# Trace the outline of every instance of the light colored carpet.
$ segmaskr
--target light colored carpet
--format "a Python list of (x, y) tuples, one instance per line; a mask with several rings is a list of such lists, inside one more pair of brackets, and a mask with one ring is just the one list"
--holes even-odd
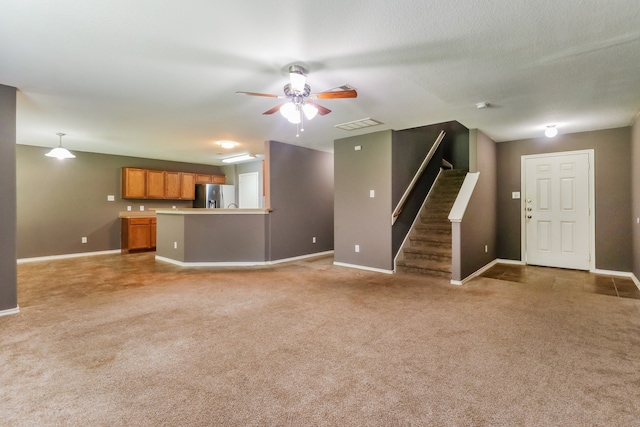
[(558, 278), (549, 283), (524, 284), (482, 277), (458, 288), (445, 281), (409, 275), (388, 275), (333, 266), (331, 257), (258, 268), (238, 269), (184, 269), (153, 261), (153, 254), (102, 256), (19, 265), (20, 314), (0, 318), (0, 424), (15, 426), (210, 426), (569, 426), (640, 426), (640, 301), (582, 292), (569, 278)]

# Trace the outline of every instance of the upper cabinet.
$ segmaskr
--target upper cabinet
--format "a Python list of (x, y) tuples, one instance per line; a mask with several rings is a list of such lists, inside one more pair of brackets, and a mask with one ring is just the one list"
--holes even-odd
[(145, 169), (131, 168), (122, 168), (122, 198), (146, 198), (146, 182), (147, 172)]
[(165, 199), (165, 172), (161, 171), (151, 170), (147, 170), (147, 193), (146, 198), (161, 199)]
[(164, 180), (165, 184), (164, 189), (164, 198), (169, 199), (181, 199), (182, 197), (181, 191), (182, 187), (182, 172), (172, 172), (164, 171)]
[(214, 175), (198, 174), (187, 172), (164, 171), (125, 167), (122, 170), (122, 198), (129, 199), (159, 199), (182, 200), (195, 200), (195, 183), (219, 183), (223, 184), (227, 181), (224, 175)]
[(195, 200), (195, 173), (181, 173), (181, 183), (180, 198), (187, 200)]

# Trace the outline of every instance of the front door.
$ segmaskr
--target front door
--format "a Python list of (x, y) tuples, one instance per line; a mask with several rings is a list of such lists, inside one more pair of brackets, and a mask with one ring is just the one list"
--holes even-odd
[(589, 270), (591, 265), (592, 230), (590, 212), (591, 208), (590, 161), (593, 151), (581, 151), (579, 152), (556, 153), (545, 155), (523, 156), (524, 202), (524, 257), (527, 264), (585, 270)]

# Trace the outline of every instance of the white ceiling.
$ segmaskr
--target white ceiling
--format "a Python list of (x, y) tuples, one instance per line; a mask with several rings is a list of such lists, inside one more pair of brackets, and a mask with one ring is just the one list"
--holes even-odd
[[(557, 123), (561, 133), (628, 126), (640, 106), (640, 2), (636, 0), (459, 0), (449, 1), (401, 0), (216, 0), (55, 0), (3, 0), (0, 9), (0, 84), (18, 87), (17, 144), (53, 147), (58, 144), (57, 132), (64, 132), (63, 146), (75, 150), (218, 165), (227, 155), (214, 142), (229, 139), (241, 143), (233, 152), (263, 153), (264, 140), (274, 140), (332, 152), (334, 139), (385, 129), (403, 129), (456, 119), (469, 128), (478, 128), (498, 142), (540, 136), (548, 123)], [(308, 81), (314, 93), (347, 83), (358, 89), (358, 98), (320, 101), (333, 112), (305, 124), (306, 131), (296, 138), (296, 128), (279, 115), (261, 115), (281, 100), (236, 95), (236, 90), (281, 94), (289, 64), (302, 64), (309, 69)], [(360, 131), (342, 131), (334, 125), (370, 117), (385, 124)], [(492, 108), (476, 109), (478, 102), (489, 102)]]

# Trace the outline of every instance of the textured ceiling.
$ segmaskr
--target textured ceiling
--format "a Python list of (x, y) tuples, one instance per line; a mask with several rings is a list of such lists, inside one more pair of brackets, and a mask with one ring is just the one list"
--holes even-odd
[[(51, 147), (58, 144), (57, 132), (66, 132), (62, 145), (74, 150), (220, 165), (220, 158), (228, 156), (214, 142), (231, 139), (241, 144), (231, 152), (263, 152), (264, 140), (275, 140), (332, 152), (334, 139), (385, 129), (402, 129), (451, 120), (482, 130), (497, 142), (541, 136), (547, 123), (557, 123), (561, 133), (628, 126), (640, 106), (640, 2), (636, 0), (431, 1), (417, 0), (318, 1), (276, 0), (135, 0), (4, 0), (0, 9), (0, 84), (18, 87), (17, 143)], [(236, 95), (236, 90), (281, 94), (289, 64), (302, 64), (310, 70), (307, 81), (314, 93), (347, 83), (358, 89), (359, 98), (320, 101), (333, 112), (305, 124), (305, 131), (297, 139), (296, 128), (279, 115), (261, 115), (280, 100)], [(336, 124), (370, 117), (383, 122), (383, 126), (355, 131), (335, 129)], [(476, 109), (478, 102), (490, 102), (491, 108)]]

